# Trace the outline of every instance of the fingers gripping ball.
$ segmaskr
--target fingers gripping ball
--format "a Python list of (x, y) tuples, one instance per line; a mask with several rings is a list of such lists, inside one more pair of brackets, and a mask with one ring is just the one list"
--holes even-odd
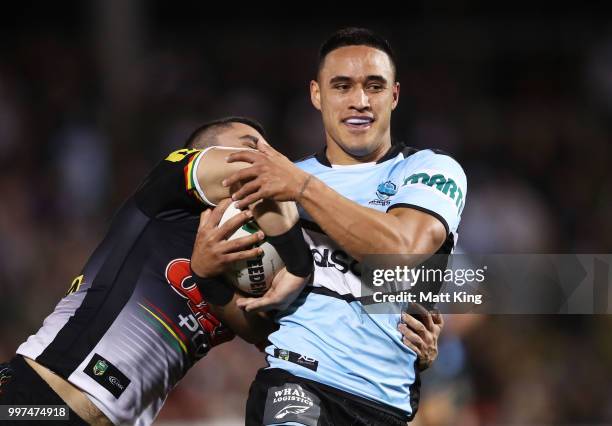
[[(258, 244), (263, 251), (263, 254), (255, 258), (244, 260), (240, 260), (233, 263), (231, 268), (225, 274), (226, 280), (244, 293), (254, 296), (260, 296), (264, 294), (271, 285), (274, 277), (285, 265), (275, 248), (265, 239)], [(228, 237), (228, 240), (245, 237), (260, 230), (255, 221), (250, 221)], [(219, 224), (220, 226), (234, 216), (242, 212), (232, 203), (226, 210), (223, 215)]]

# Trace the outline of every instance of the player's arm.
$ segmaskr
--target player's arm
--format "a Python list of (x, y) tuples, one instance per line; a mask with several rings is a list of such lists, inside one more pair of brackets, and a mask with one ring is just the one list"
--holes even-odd
[[(243, 307), (262, 309), (276, 309), (285, 305), (287, 299), (293, 296), (294, 286), (299, 278), (305, 286), (305, 278), (309, 277), (313, 268), (311, 252), (303, 237), (301, 229), (297, 223), (299, 218), (295, 202), (279, 202), (272, 200), (260, 200), (249, 206), (257, 223), (268, 238), (268, 242), (275, 247), (284, 263), (286, 270), (282, 283), (273, 284), (270, 290), (261, 298), (256, 301), (252, 300), (245, 300)], [(249, 167), (250, 163), (242, 162), (227, 163), (227, 157), (232, 153), (240, 152), (240, 149), (221, 147), (212, 147), (202, 152), (194, 163), (198, 193), (208, 204), (217, 205), (220, 201), (229, 198), (230, 189), (235, 190), (240, 186), (239, 182), (232, 188), (225, 187), (222, 182), (237, 171)]]
[(342, 196), (313, 176), (300, 197), (300, 203), (313, 219), (327, 234), (354, 258), (359, 261), (367, 254), (433, 254), (442, 246), (447, 236), (447, 230), (440, 220), (430, 214), (411, 208), (396, 208), (386, 213), (362, 206)]
[[(217, 226), (227, 205), (220, 205), (210, 213), (204, 213), (210, 216), (203, 219), (197, 236), (192, 259), (192, 270), (201, 279), (210, 279), (221, 274), (223, 269), (236, 260), (248, 258), (234, 251), (248, 249), (246, 245), (239, 246), (225, 239), (230, 235), (252, 215), (270, 243), (275, 246), (286, 266), (274, 279), (270, 289), (260, 298), (242, 298), (232, 290), (232, 299), (228, 301), (227, 290), (212, 280), (200, 286), (201, 291), (210, 295), (210, 291), (225, 291), (226, 296), (219, 299), (208, 297), (219, 318), (237, 334), (249, 341), (257, 340), (270, 332), (270, 326), (264, 326), (259, 315), (247, 311), (262, 311), (285, 308), (299, 295), (312, 271), (312, 257), (298, 224), (298, 214), (295, 202), (278, 202), (271, 200), (261, 200), (242, 213), (240, 218), (231, 219), (219, 228)], [(200, 197), (210, 205), (217, 205), (228, 199), (230, 189), (222, 185), (223, 181), (236, 172), (250, 166), (250, 163), (241, 162), (227, 163), (226, 159), (231, 153), (240, 151), (240, 149), (213, 147), (201, 153), (194, 161), (196, 188)], [(261, 249), (253, 249), (259, 252), (250, 255), (250, 259), (261, 253)], [(263, 234), (259, 233), (259, 239), (263, 239)]]
[(236, 261), (252, 258), (261, 254), (261, 248), (252, 246), (263, 239), (263, 233), (259, 231), (251, 235), (232, 240), (226, 238), (251, 219), (252, 214), (247, 210), (233, 217), (219, 226), (219, 221), (231, 200), (227, 199), (222, 201), (212, 210), (207, 210), (202, 213), (191, 259), (192, 277), (211, 308), (212, 313), (236, 334), (251, 343), (259, 343), (266, 340), (267, 336), (275, 327), (264, 313), (246, 312), (253, 309), (242, 309), (246, 307), (253, 308), (251, 304), (256, 302), (255, 308), (282, 309), (298, 296), (304, 286), (305, 278), (291, 274), (284, 268), (274, 278), (271, 289), (265, 295), (246, 305), (239, 302), (243, 300), (233, 287), (218, 278), (230, 264)]
[(230, 156), (230, 161), (250, 162), (252, 167), (240, 170), (224, 182), (229, 188), (237, 182), (244, 182), (243, 186), (233, 194), (233, 199), (240, 199), (239, 207), (263, 198), (281, 201), (293, 200), (299, 203), (326, 234), (357, 260), (362, 260), (366, 254), (434, 254), (446, 240), (449, 231), (447, 224), (440, 219), (441, 215), (434, 215), (411, 206), (399, 204), (387, 212), (381, 212), (358, 204), (341, 195), (313, 176), (300, 169), (281, 154), (260, 142), (257, 147), (262, 153), (248, 152), (237, 153)]
[(270, 317), (265, 313), (260, 313), (248, 312), (240, 308), (237, 302), (241, 297), (238, 293), (234, 293), (230, 302), (224, 305), (211, 305), (211, 312), (236, 334), (249, 343), (259, 345), (265, 342), (270, 334), (278, 327)]
[[(239, 162), (227, 163), (226, 159), (230, 154), (247, 150), (243, 149), (220, 147), (213, 147), (200, 154), (201, 158), (196, 159), (197, 187), (199, 193), (208, 204), (215, 206), (221, 201), (230, 197), (230, 188), (222, 185), (223, 180), (237, 172), (250, 166), (247, 162)], [(283, 234), (292, 228), (298, 221), (298, 212), (294, 202), (278, 202), (271, 200), (260, 200), (252, 209), (256, 222), (267, 236), (277, 236)], [(237, 189), (237, 186), (231, 189)]]

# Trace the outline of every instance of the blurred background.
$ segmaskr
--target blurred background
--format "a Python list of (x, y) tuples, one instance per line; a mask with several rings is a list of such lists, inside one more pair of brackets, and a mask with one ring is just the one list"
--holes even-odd
[[(451, 153), (465, 168), (470, 186), (460, 230), (459, 250), (470, 253), (607, 253), (612, 245), (612, 186), (608, 164), (612, 158), (612, 25), (603, 13), (466, 15), (462, 3), (447, 2), (452, 11), (444, 13), (417, 6), (409, 15), (372, 19), (347, 16), (275, 19), (215, 12), (202, 3), (104, 0), (88, 2), (20, 2), (2, 7), (0, 38), (0, 360), (11, 359), (18, 345), (37, 330), (103, 235), (113, 212), (156, 162), (176, 147), (202, 122), (224, 115), (248, 115), (262, 121), (274, 146), (294, 160), (320, 149), (325, 144), (319, 115), (309, 103), (308, 83), (314, 74), (318, 46), (334, 30), (346, 26), (368, 26), (387, 37), (397, 52), (401, 99), (392, 121), (395, 137), (417, 147), (436, 147)], [(422, 403), (415, 425), (572, 424), (612, 424), (612, 321), (610, 316), (458, 316), (448, 317), (436, 365), (423, 374)], [(241, 424), (249, 384), (264, 360), (256, 349), (236, 340), (216, 348), (192, 370), (170, 396), (157, 424)]]

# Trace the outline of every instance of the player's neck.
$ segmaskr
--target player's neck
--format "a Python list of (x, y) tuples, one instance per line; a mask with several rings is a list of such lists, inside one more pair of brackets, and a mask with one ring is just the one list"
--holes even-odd
[(359, 157), (351, 154), (342, 149), (338, 144), (333, 141), (328, 141), (325, 153), (328, 160), (332, 165), (352, 165), (372, 162), (376, 162), (386, 154), (391, 147), (390, 137), (389, 140), (383, 143), (372, 152), (364, 156)]

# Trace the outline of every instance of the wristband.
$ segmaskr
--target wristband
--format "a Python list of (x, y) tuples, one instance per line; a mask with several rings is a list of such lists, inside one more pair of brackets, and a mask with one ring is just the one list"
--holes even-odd
[(301, 227), (296, 223), (290, 230), (283, 234), (274, 237), (268, 236), (266, 239), (277, 251), (285, 264), (287, 271), (296, 276), (303, 277), (310, 275), (313, 271), (313, 261), (312, 254), (308, 245), (304, 239)]
[(211, 304), (219, 306), (224, 306), (232, 300), (234, 293), (234, 289), (220, 279), (214, 278), (204, 278), (199, 276), (191, 269), (191, 277), (193, 281), (197, 286), (204, 299)]

